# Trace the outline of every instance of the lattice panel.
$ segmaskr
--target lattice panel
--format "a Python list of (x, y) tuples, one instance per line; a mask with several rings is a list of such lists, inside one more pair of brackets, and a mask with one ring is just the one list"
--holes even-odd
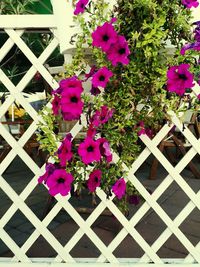
[[(113, 201), (114, 196), (109, 199), (103, 191), (97, 189), (97, 195), (101, 202), (85, 221), (73, 206), (69, 203), (70, 195), (67, 199), (60, 196), (56, 196), (57, 202), (44, 219), (40, 220), (27, 205), (25, 201), (37, 185), (37, 178), (44, 172), (44, 166), (40, 169), (23, 148), (25, 144), (36, 130), (38, 121), (41, 119), (23, 95), (23, 90), (33, 77), (37, 71), (38, 71), (53, 89), (59, 86), (43, 65), (46, 60), (58, 45), (58, 41), (55, 36), (51, 42), (38, 59), (21, 38), (23, 31), (10, 29), (6, 29), (9, 38), (0, 50), (0, 60), (2, 60), (14, 45), (15, 43), (31, 62), (32, 66), (16, 86), (12, 83), (2, 70), (0, 70), (0, 80), (6, 87), (10, 93), (6, 100), (0, 108), (0, 118), (4, 115), (10, 105), (17, 100), (30, 115), (34, 121), (18, 141), (0, 124), (0, 134), (12, 148), (0, 165), (0, 187), (11, 200), (13, 203), (0, 220), (0, 237), (6, 245), (12, 251), (15, 256), (7, 259), (7, 262), (15, 264), (21, 262), (27, 265), (36, 261), (28, 257), (26, 253), (40, 235), (55, 249), (57, 256), (54, 258), (46, 260), (39, 259), (42, 267), (42, 263), (48, 262), (55, 266), (60, 263), (77, 264), (84, 263), (90, 261), (87, 259), (76, 259), (71, 256), (70, 252), (84, 235), (88, 237), (96, 247), (100, 250), (101, 254), (98, 258), (90, 259), (91, 264), (98, 264), (102, 266), (109, 263), (113, 266), (128, 263), (114, 255), (114, 251), (121, 243), (127, 235), (130, 235), (143, 250), (145, 253), (140, 259), (129, 259), (129, 262), (133, 261), (135, 266), (146, 266), (152, 262), (157, 266), (164, 264), (165, 260), (160, 258), (157, 253), (169, 237), (174, 234), (180, 242), (189, 252), (188, 256), (182, 261), (176, 263), (200, 266), (200, 242), (195, 246), (191, 243), (179, 227), (184, 220), (188, 217), (196, 206), (200, 210), (199, 192), (195, 193), (180, 174), (197, 153), (200, 155), (200, 143), (187, 127), (182, 132), (183, 126), (176, 116), (172, 113), (173, 122), (190, 142), (192, 146), (185, 156), (181, 159), (179, 163), (174, 167), (160, 151), (157, 146), (169, 132), (174, 125), (165, 125), (151, 141), (145, 134), (140, 137), (146, 147), (129, 169), (124, 163), (123, 167), (127, 174), (127, 179), (131, 182), (144, 198), (144, 203), (133, 216), (129, 221), (116, 206)], [(135, 174), (139, 167), (143, 164), (150, 154), (154, 155), (168, 172), (168, 175), (152, 194), (149, 193), (136, 176)], [(17, 154), (32, 171), (35, 175), (22, 192), (18, 195), (1, 175), (14, 159)], [(190, 201), (177, 216), (173, 221), (158, 203), (159, 197), (164, 193), (174, 180), (185, 193), (189, 197)], [(63, 246), (48, 229), (48, 226), (61, 209), (64, 209), (76, 222), (79, 228), (69, 241)], [(109, 209), (123, 227), (107, 247), (94, 231), (91, 226), (106, 208)], [(18, 209), (23, 213), (36, 229), (33, 232), (20, 248), (3, 228), (12, 217)], [(152, 208), (167, 227), (152, 245), (149, 245), (137, 230), (136, 225), (145, 215)], [(81, 130), (82, 126), (77, 123), (71, 131), (74, 138)], [(116, 163), (119, 159), (118, 153), (114, 153), (114, 162)], [(2, 263), (5, 264), (5, 258)]]

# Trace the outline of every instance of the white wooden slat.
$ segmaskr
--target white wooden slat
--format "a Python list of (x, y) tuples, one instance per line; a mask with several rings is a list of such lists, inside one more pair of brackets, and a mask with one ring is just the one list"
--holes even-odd
[(7, 30), (5, 28), (5, 31), (15, 43), (26, 56), (35, 68), (37, 70), (38, 70), (45, 80), (50, 84), (53, 89), (56, 89), (57, 87), (57, 83), (54, 81), (56, 80), (52, 80), (52, 76), (50, 74), (40, 61), (33, 53), (30, 49), (25, 43), (18, 35), (15, 31), (11, 29)]
[(81, 229), (89, 238), (94, 244), (104, 255), (107, 259), (110, 262), (117, 263), (119, 262), (115, 256), (109, 251), (107, 249), (105, 245), (102, 241), (94, 232), (83, 219), (69, 202), (67, 202), (60, 196), (56, 196), (56, 198), (58, 201), (67, 212), (68, 213), (72, 216), (74, 221), (78, 224)]
[(0, 236), (2, 240), (7, 246), (7, 247), (11, 249), (11, 250), (16, 256), (19, 261), (25, 262), (27, 263), (32, 261), (25, 255), (26, 254), (22, 252), (18, 246), (13, 240), (7, 233), (4, 229), (0, 228)]
[(54, 15), (1, 15), (0, 26), (0, 28), (9, 29), (25, 29), (23, 28), (30, 29), (28, 28), (34, 29), (53, 28), (57, 28)]
[(153, 250), (150, 246), (143, 238), (138, 232), (130, 223), (111, 200), (107, 200), (106, 195), (102, 190), (97, 190), (97, 194), (103, 203), (104, 202), (113, 214), (118, 220), (127, 232), (128, 233), (129, 233), (138, 244), (149, 256), (152, 261), (157, 264), (158, 263), (162, 263), (162, 261)]
[[(0, 50), (0, 62), (1, 62), (11, 49), (15, 44), (15, 42), (10, 38), (8, 38), (8, 39), (3, 45)], [(17, 31), (17, 33), (20, 37), (24, 32), (24, 30), (21, 30)], [(2, 16), (1, 14), (1, 18), (2, 20)]]
[(1, 176), (1, 187), (3, 190), (7, 195), (19, 209), (30, 221), (37, 230), (47, 241), (54, 249), (63, 260), (68, 261), (70, 257), (73, 261), (73, 259), (70, 255), (66, 255), (66, 253), (63, 247), (59, 242), (44, 225), (32, 211), (17, 194)]

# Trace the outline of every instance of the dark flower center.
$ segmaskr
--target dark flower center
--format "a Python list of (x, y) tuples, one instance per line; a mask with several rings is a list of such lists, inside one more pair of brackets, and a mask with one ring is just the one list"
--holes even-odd
[(106, 34), (104, 35), (103, 36), (103, 41), (108, 41), (109, 40), (109, 36)]
[(179, 78), (183, 80), (187, 80), (187, 78), (185, 74), (179, 74)]
[(87, 149), (88, 152), (93, 152), (94, 150), (93, 146), (90, 145)]
[(78, 102), (78, 98), (76, 96), (72, 96), (74, 97), (71, 97), (71, 102), (76, 103)]
[(65, 179), (61, 178), (60, 177), (57, 181), (58, 184), (64, 183), (65, 181)]
[(82, 8), (86, 8), (85, 7), (84, 3), (81, 3), (80, 7)]
[(100, 81), (104, 81), (105, 80), (105, 76), (101, 75), (99, 78)]
[(125, 54), (126, 50), (125, 48), (120, 48), (118, 51), (118, 52), (120, 55)]
[(97, 176), (95, 178), (94, 176), (94, 180), (97, 184), (99, 180)]

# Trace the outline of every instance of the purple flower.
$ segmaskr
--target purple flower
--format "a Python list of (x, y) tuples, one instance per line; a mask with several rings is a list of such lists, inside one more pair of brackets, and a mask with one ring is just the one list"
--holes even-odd
[(189, 64), (181, 64), (178, 66), (171, 66), (167, 72), (167, 79), (168, 77), (167, 85), (167, 89), (168, 91), (177, 93), (178, 95), (182, 95), (184, 94), (186, 89), (194, 86), (193, 79), (193, 74), (187, 70), (191, 67), (190, 66)]
[(124, 36), (118, 36), (117, 42), (114, 43), (107, 52), (108, 61), (109, 59), (114, 67), (115, 65), (116, 67), (117, 63), (122, 63), (123, 65), (127, 65), (129, 62), (128, 55), (130, 55), (130, 51), (128, 45), (128, 44)]
[(51, 175), (53, 173), (56, 168), (56, 165), (55, 165), (51, 163), (46, 163), (45, 170), (45, 171), (44, 175), (40, 176), (38, 179), (38, 183), (42, 183), (45, 182), (45, 184), (47, 180), (50, 174)]
[(200, 42), (200, 21), (197, 21), (193, 23), (193, 25), (197, 25), (194, 31), (194, 35), (195, 33), (194, 37), (197, 42)]
[(194, 42), (196, 43), (187, 44), (182, 47), (180, 53), (181, 55), (185, 55), (185, 53), (186, 51), (191, 49), (192, 50), (200, 51), (200, 42)]
[(102, 124), (105, 124), (113, 115), (114, 110), (112, 109), (110, 109), (105, 105), (101, 107), (101, 110), (97, 110), (93, 116), (92, 115), (91, 121), (93, 125), (97, 127)]
[(94, 161), (100, 161), (101, 157), (100, 151), (99, 148), (99, 142), (98, 142), (94, 140), (90, 137), (86, 137), (84, 141), (84, 142), (81, 143), (78, 148), (78, 153), (82, 160), (85, 164), (89, 164), (93, 162)]
[(106, 67), (104, 66), (95, 73), (92, 78), (92, 84), (94, 87), (98, 87), (99, 86), (105, 88), (109, 80), (113, 75), (112, 71), (111, 71)]
[(52, 107), (53, 113), (54, 115), (58, 115), (59, 114), (60, 104), (60, 97), (56, 94), (55, 93), (52, 103)]
[(104, 52), (108, 51), (108, 50), (112, 44), (114, 44), (117, 40), (117, 33), (111, 23), (105, 22), (102, 26), (98, 26), (96, 30), (92, 33), (92, 40), (93, 38), (92, 44), (93, 46), (100, 47)]
[(77, 15), (84, 12), (87, 4), (88, 4), (89, 0), (79, 0), (76, 4), (74, 12), (74, 15)]
[(94, 87), (92, 84), (92, 87), (90, 91), (91, 95), (94, 95), (95, 96), (100, 94), (101, 92), (99, 88), (98, 87)]
[(62, 94), (61, 95), (61, 102), (60, 100), (61, 105), (61, 109), (63, 116), (65, 120), (67, 119), (69, 120), (78, 119), (80, 116), (83, 110), (84, 103), (83, 102), (81, 99), (82, 88), (78, 87), (76, 88), (67, 88), (67, 90), (63, 90)]
[(94, 192), (96, 189), (96, 188), (100, 186), (101, 178), (102, 174), (101, 170), (95, 170), (89, 175), (89, 179), (87, 181), (87, 185), (90, 192)]
[(189, 8), (196, 7), (194, 8), (198, 7), (199, 4), (197, 0), (182, 0), (182, 4), (187, 8)]
[(115, 194), (118, 199), (120, 199), (125, 195), (126, 191), (126, 184), (124, 178), (120, 178), (120, 179), (116, 181), (116, 183), (112, 186), (112, 190), (114, 194)]
[(138, 136), (140, 136), (144, 134), (146, 134), (144, 123), (145, 122), (141, 121), (139, 123), (139, 127)]
[(200, 101), (200, 94), (198, 94), (197, 97)]
[(72, 138), (71, 134), (68, 134), (63, 141), (59, 148), (57, 152), (58, 156), (59, 160), (60, 158), (60, 163), (61, 167), (65, 167), (66, 166), (66, 162), (71, 160), (73, 156), (73, 154), (71, 150), (72, 146), (71, 139)]
[(76, 90), (83, 91), (82, 83), (79, 79), (78, 81), (78, 78), (75, 76), (61, 80), (59, 84), (61, 90), (61, 94), (64, 90), (65, 91), (71, 88), (76, 88), (78, 89)]
[(131, 204), (138, 205), (140, 201), (140, 199), (139, 195), (135, 195), (137, 194), (133, 195), (130, 195), (128, 199), (129, 203)]
[(74, 179), (72, 175), (69, 173), (68, 173), (63, 169), (56, 169), (48, 178), (47, 183), (46, 183), (49, 189), (49, 191), (50, 195), (54, 196), (60, 193), (62, 196), (66, 196), (69, 192), (71, 188), (71, 183), (72, 183)]
[(106, 158), (107, 163), (108, 162), (111, 162), (112, 160), (112, 155), (109, 143), (107, 139), (105, 138), (99, 138), (97, 141), (99, 142), (99, 146), (101, 155)]
[(87, 131), (87, 136), (93, 138), (96, 134), (97, 130), (96, 132), (96, 129), (93, 124), (90, 124)]

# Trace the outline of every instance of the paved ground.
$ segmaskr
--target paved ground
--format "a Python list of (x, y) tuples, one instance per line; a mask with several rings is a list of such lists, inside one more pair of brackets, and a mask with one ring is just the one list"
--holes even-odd
[[(173, 220), (190, 200), (187, 196), (174, 181), (172, 184), (158, 200), (162, 207)], [(6, 180), (18, 194), (19, 194), (32, 178), (33, 174), (19, 158), (16, 158), (3, 175)], [(69, 240), (78, 229), (77, 225), (64, 210), (61, 210), (48, 227), (48, 228), (63, 246)], [(143, 218), (136, 226), (137, 230), (150, 245), (156, 240), (166, 227), (164, 223), (151, 208)], [(33, 226), (25, 216), (18, 210), (4, 228), (19, 246), (22, 246), (23, 244), (34, 230)], [(100, 216), (92, 227), (93, 229), (107, 246), (121, 229), (120, 223), (112, 216)], [(197, 207), (181, 225), (180, 228), (185, 234), (192, 244), (195, 245), (200, 241), (200, 213)], [(46, 189), (39, 184), (27, 199), (26, 202), (39, 218), (42, 219), (48, 197)], [(158, 252), (159, 256), (165, 258), (183, 258), (189, 253), (180, 243), (176, 237), (172, 235)], [(134, 258), (141, 257), (144, 253), (143, 251), (131, 237), (127, 236), (118, 248), (114, 251), (114, 255), (118, 257), (129, 258)], [(163, 168), (159, 167), (158, 177), (155, 181), (148, 180), (148, 176), (151, 162), (151, 157), (139, 170), (136, 175), (144, 185), (153, 192), (166, 176), (166, 172)], [(99, 251), (85, 235), (71, 251), (70, 254), (74, 257), (96, 257), (101, 254)], [(53, 257), (57, 254), (52, 247), (40, 236), (26, 254), (33, 257)], [(200, 188), (200, 181), (194, 178), (189, 170), (185, 169), (182, 174), (185, 179), (196, 193)], [(12, 203), (3, 191), (0, 188), (0, 219)], [(9, 257), (13, 255), (0, 238), (0, 256)], [(83, 206), (86, 205), (91, 208), (89, 196), (84, 201), (75, 199), (70, 202), (79, 207), (84, 202)], [(137, 211), (142, 204), (135, 206), (131, 206), (129, 218)], [(84, 214), (81, 214), (85, 220), (90, 215)], [(200, 164), (199, 158), (196, 158), (196, 164)]]

